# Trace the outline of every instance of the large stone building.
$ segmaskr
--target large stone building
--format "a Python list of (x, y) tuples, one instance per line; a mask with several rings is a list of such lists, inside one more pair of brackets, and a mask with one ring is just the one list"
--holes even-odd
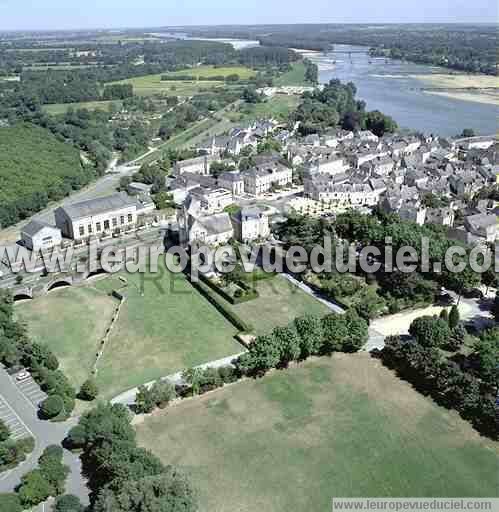
[(247, 243), (258, 240), (264, 240), (270, 236), (270, 230), (268, 217), (257, 207), (250, 207), (242, 209), (231, 217), (232, 222), (234, 229), (234, 235), (237, 240), (243, 243)]
[[(101, 236), (134, 229), (137, 225), (138, 213), (145, 213), (140, 202), (124, 194), (115, 194), (110, 196), (89, 200), (57, 208), (55, 212), (56, 225), (61, 231), (64, 237), (77, 241), (85, 240), (93, 236)], [(151, 211), (148, 206), (147, 211)]]
[(273, 186), (283, 187), (292, 183), (292, 169), (278, 162), (274, 162), (263, 165), (254, 167), (242, 173), (244, 180), (244, 188), (246, 193), (256, 196), (262, 195), (270, 191)]

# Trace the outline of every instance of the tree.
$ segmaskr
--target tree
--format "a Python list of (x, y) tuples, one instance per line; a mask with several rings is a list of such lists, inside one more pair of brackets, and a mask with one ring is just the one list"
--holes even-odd
[(494, 316), (496, 322), (499, 322), (499, 292), (497, 292), (496, 295), (492, 308), (492, 313)]
[(475, 135), (475, 133), (473, 129), (469, 128), (464, 128), (461, 134), (462, 137), (467, 138), (474, 137)]
[(140, 510), (168, 512), (196, 512), (197, 506), (195, 495), (186, 477), (176, 469), (169, 467), (161, 475), (143, 478), (136, 481), (132, 481), (117, 492), (106, 489), (100, 492), (94, 507), (94, 512), (131, 512)]
[(83, 400), (90, 401), (95, 400), (99, 394), (99, 390), (95, 379), (91, 377), (84, 382), (81, 387), (79, 394), (79, 398)]
[(410, 327), (409, 332), (421, 346), (429, 348), (433, 347), (437, 348), (446, 345), (451, 335), (451, 331), (447, 322), (437, 317), (424, 316), (418, 318), (413, 321)]
[(64, 408), (64, 402), (61, 396), (57, 395), (50, 395), (43, 401), (40, 407), (41, 414), (47, 419), (51, 419), (61, 414)]
[(0, 421), (0, 443), (6, 441), (10, 436), (10, 430), (3, 420), (1, 418)]
[(19, 498), (16, 494), (12, 493), (6, 493), (4, 494), (0, 494), (0, 510), (3, 512), (23, 512), (23, 508)]
[(365, 119), (365, 129), (372, 131), (376, 135), (380, 137), (387, 133), (391, 133), (395, 132), (398, 128), (397, 123), (389, 116), (384, 114), (377, 110), (366, 113)]
[(335, 351), (340, 351), (344, 340), (348, 337), (348, 332), (346, 323), (340, 314), (332, 313), (323, 318), (322, 323), (324, 338), (322, 349), (324, 353), (330, 354)]
[(61, 447), (57, 445), (53, 445), (47, 447), (39, 459), (39, 468), (43, 476), (50, 484), (54, 490), (56, 496), (64, 493), (65, 481), (70, 471), (68, 466), (65, 466), (62, 461), (63, 459), (63, 451)]
[(166, 380), (157, 380), (153, 385), (151, 389), (156, 403), (160, 408), (164, 408), (172, 400), (176, 399), (176, 394), (175, 387), (170, 381)]
[(26, 507), (33, 507), (47, 500), (51, 496), (55, 494), (55, 490), (51, 484), (47, 481), (40, 470), (36, 469), (22, 476), (22, 482), (18, 492), (21, 503)]
[(481, 377), (487, 382), (496, 387), (499, 382), (499, 327), (497, 327), (483, 332), (480, 337), (474, 348), (479, 364), (479, 372)]
[(147, 414), (153, 411), (156, 405), (156, 402), (154, 394), (152, 390), (143, 385), (138, 388), (136, 396), (135, 403), (135, 409), (136, 413), (141, 414)]
[(193, 396), (199, 394), (201, 386), (203, 375), (203, 370), (199, 368), (188, 368), (182, 372), (182, 377), (185, 382), (190, 385), (192, 394)]
[(305, 359), (312, 355), (319, 353), (323, 340), (323, 331), (320, 317), (310, 315), (306, 315), (301, 317), (297, 317), (294, 321), (295, 328), (300, 338), (301, 358)]
[(490, 286), (491, 287), (498, 287), (499, 278), (493, 267), (492, 267), (485, 271), (482, 275), (482, 281), (485, 286), (486, 286), (486, 294), (488, 294)]
[(78, 449), (83, 448), (86, 442), (86, 432), (84, 427), (80, 425), (76, 425), (75, 427), (71, 428), (66, 439), (67, 443), (71, 449)]
[(447, 309), (443, 308), (440, 314), (440, 318), (446, 322), (448, 323), (449, 319), (449, 314), (447, 310)]
[(455, 305), (453, 305), (450, 311), (448, 321), (449, 327), (452, 329), (456, 328), (460, 321), (460, 315), (458, 307)]
[(54, 512), (84, 512), (84, 507), (81, 503), (78, 497), (71, 495), (64, 495), (57, 498), (55, 503)]
[(273, 330), (272, 335), (274, 338), (275, 342), (280, 348), (281, 355), (280, 362), (285, 365), (289, 364), (290, 362), (295, 361), (299, 358), (301, 353), (300, 338), (294, 328), (286, 326), (287, 327), (277, 327)]

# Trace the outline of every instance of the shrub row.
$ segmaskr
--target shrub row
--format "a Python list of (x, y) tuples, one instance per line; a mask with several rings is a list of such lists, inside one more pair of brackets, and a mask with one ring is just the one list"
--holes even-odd
[(253, 288), (247, 284), (242, 281), (237, 281), (235, 284), (240, 287), (243, 291), (242, 295), (238, 297), (232, 296), (228, 293), (220, 286), (212, 280), (208, 278), (205, 275), (201, 274), (199, 276), (200, 280), (217, 293), (228, 302), (233, 305), (239, 304), (253, 300), (259, 297), (258, 292)]
[(200, 282), (196, 282), (189, 279), (192, 285), (215, 307), (219, 310), (222, 315), (240, 331), (248, 333), (253, 331), (253, 326), (242, 319), (234, 312), (230, 310), (221, 302), (212, 290)]

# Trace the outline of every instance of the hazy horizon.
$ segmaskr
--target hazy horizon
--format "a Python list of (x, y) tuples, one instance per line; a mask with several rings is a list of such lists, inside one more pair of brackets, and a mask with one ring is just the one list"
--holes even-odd
[(343, 23), (348, 24), (447, 23), (472, 24), (496, 24), (498, 20), (497, 4), (486, 0), (476, 0), (472, 5), (466, 0), (456, 0), (452, 2), (440, 0), (423, 0), (413, 5), (404, 5), (398, 0), (380, 0), (373, 2), (355, 0), (346, 5), (336, 5), (329, 0), (308, 0), (306, 8), (297, 0), (275, 0), (271, 2), (260, 0), (252, 0), (251, 4), (235, 5), (227, 0), (213, 0), (209, 3), (201, 0), (185, 0), (181, 2), (164, 0), (143, 0), (139, 3), (131, 0), (106, 0), (105, 4), (97, 0), (87, 0), (82, 8), (76, 9), (62, 0), (47, 0), (42, 3), (34, 0), (0, 0), (0, 31), (126, 29), (168, 26), (172, 27), (222, 25), (309, 24)]

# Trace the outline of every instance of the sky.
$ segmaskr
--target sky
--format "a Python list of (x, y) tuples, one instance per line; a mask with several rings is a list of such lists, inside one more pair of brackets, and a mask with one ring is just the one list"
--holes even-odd
[(419, 0), (415, 2), (408, 0), (199, 0), (85, 0), (77, 2), (73, 0), (0, 0), (0, 30), (46, 30), (84, 28), (150, 27), (176, 25), (252, 24), (275, 23), (374, 23), (435, 22), (498, 23), (497, 0)]

